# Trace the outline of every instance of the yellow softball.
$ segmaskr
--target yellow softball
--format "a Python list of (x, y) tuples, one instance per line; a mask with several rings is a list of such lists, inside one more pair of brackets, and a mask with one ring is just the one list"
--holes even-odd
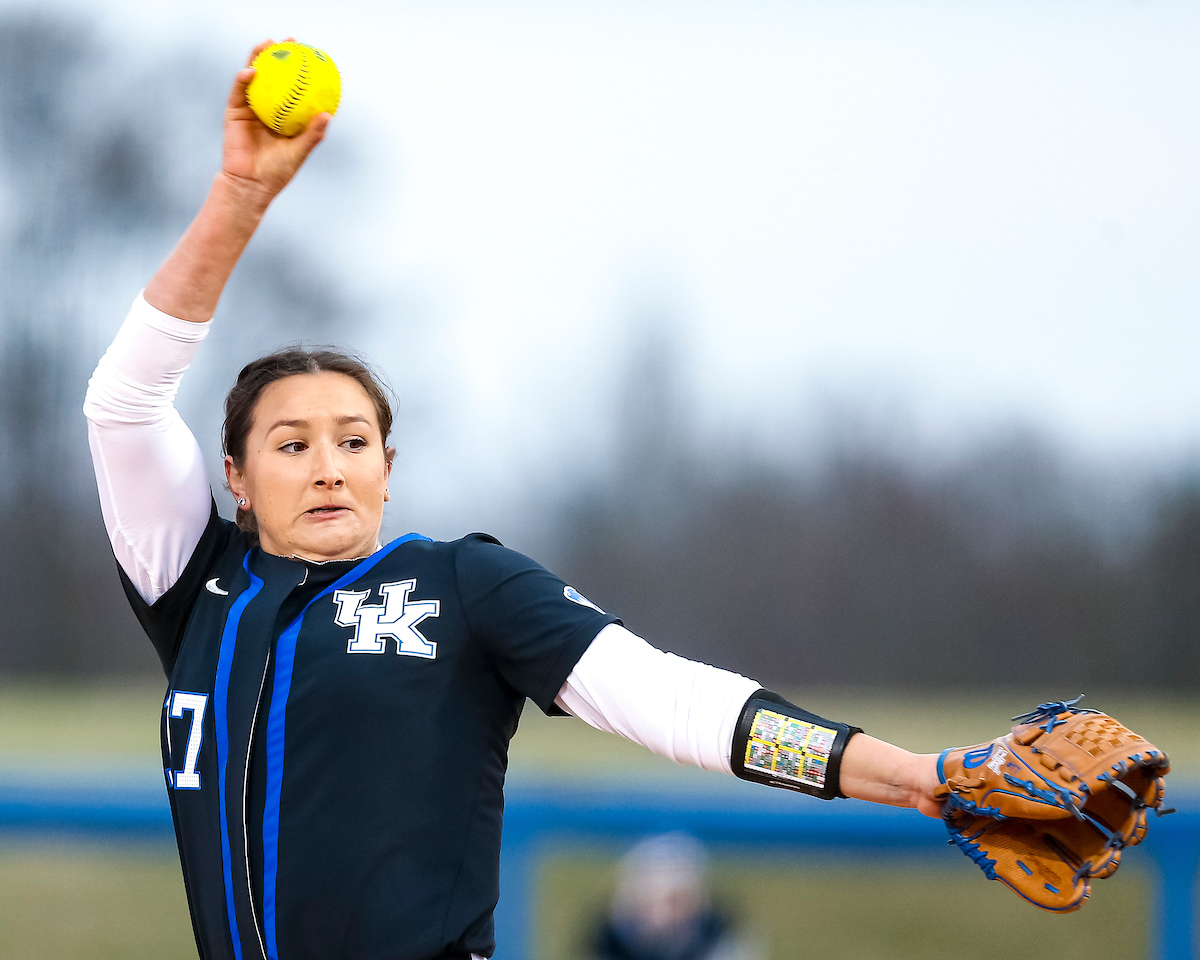
[(302, 133), (312, 118), (319, 113), (335, 113), (338, 106), (341, 92), (341, 79), (333, 60), (324, 52), (313, 47), (292, 41), (272, 45), (262, 50), (252, 63), (257, 72), (247, 87), (247, 102), (257, 117), (273, 131), (285, 137), (292, 137)]

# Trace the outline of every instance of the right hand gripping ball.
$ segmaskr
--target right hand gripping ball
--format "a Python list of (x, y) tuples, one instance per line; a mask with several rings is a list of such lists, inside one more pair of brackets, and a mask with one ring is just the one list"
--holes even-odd
[(247, 86), (247, 101), (254, 113), (272, 131), (286, 137), (293, 137), (303, 132), (312, 118), (319, 113), (335, 113), (340, 100), (341, 82), (337, 68), (329, 55), (313, 47), (292, 41), (272, 44), (260, 52), (251, 65), (258, 71)]

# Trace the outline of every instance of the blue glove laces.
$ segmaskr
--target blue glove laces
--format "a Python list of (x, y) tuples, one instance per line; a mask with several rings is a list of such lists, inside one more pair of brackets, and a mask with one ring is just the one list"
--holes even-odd
[(1079, 708), (1075, 706), (1085, 695), (1081, 693), (1078, 697), (1068, 700), (1052, 701), (1040, 704), (1032, 711), (1012, 718), (1012, 722), (1025, 723), (1032, 723), (1041, 720), (1047, 721), (1040, 726), (1045, 732), (1049, 733), (1058, 725), (1066, 721), (1059, 718), (1061, 714), (1086, 713), (1100, 713), (1101, 711), (1084, 708)]

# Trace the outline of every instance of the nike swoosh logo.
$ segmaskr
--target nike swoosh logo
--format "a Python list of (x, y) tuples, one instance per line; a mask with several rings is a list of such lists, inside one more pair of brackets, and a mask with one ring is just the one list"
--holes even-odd
[(218, 578), (213, 578), (206, 582), (205, 586), (208, 591), (219, 596), (228, 596), (229, 591), (221, 589), (218, 585)]

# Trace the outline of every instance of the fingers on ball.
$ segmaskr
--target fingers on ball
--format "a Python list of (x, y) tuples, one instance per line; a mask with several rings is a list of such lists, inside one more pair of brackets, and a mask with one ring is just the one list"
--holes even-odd
[(247, 60), (247, 66), (252, 65), (254, 61), (263, 50), (275, 43), (274, 39), (268, 38), (257, 45), (253, 48)]

